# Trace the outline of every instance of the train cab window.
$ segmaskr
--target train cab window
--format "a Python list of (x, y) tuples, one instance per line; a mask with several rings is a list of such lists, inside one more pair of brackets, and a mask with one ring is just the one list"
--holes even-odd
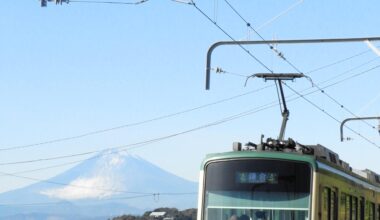
[(202, 213), (202, 220), (229, 220), (231, 216), (235, 215), (239, 217), (246, 216), (250, 219), (254, 220), (258, 219), (263, 220), (306, 220), (310, 219), (311, 183), (311, 167), (305, 163), (286, 161), (259, 159), (242, 159), (240, 160), (218, 161), (209, 163), (206, 167), (205, 172), (204, 201), (204, 205)]

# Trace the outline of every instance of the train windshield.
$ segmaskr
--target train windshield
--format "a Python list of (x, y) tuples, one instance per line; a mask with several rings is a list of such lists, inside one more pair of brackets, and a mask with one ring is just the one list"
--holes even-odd
[(205, 198), (203, 219), (208, 220), (257, 220), (305, 220), (309, 219), (310, 196), (311, 180), (311, 167), (307, 164), (287, 161), (256, 159), (247, 159), (243, 160), (237, 160), (214, 162), (208, 164), (206, 168), (205, 187)]

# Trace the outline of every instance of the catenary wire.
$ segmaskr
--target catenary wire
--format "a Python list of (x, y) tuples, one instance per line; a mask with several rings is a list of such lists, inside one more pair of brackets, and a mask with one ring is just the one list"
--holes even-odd
[(257, 26), (257, 30), (259, 30), (270, 24), (282, 16), (288, 13), (292, 10), (297, 6), (301, 4), (305, 0), (300, 0), (296, 2), (289, 7), (284, 10), (264, 23), (258, 27)]
[(25, 179), (37, 182), (41, 182), (50, 184), (54, 185), (67, 186), (77, 188), (86, 189), (90, 189), (99, 191), (110, 192), (120, 193), (131, 194), (144, 194), (142, 195), (153, 194), (151, 193), (139, 192), (129, 191), (119, 190), (102, 188), (98, 187), (89, 187), (81, 185), (78, 185), (66, 183), (57, 182), (48, 180), (45, 180), (37, 178), (22, 176), (14, 174), (4, 172), (0, 172), (0, 174), (7, 176), (15, 177), (18, 178)]
[(4, 147), (0, 148), (0, 151), (6, 151), (20, 149), (28, 148), (37, 146), (50, 144), (63, 142), (82, 138), (90, 136), (104, 133), (112, 131), (141, 125), (156, 121), (162, 120), (187, 113), (202, 109), (229, 101), (245, 96), (259, 92), (270, 87), (269, 85), (264, 87), (240, 94), (213, 102), (177, 112), (168, 114), (137, 122), (122, 125), (118, 126), (89, 132), (77, 135), (49, 140), (31, 144)]
[[(183, 193), (157, 193), (146, 195), (141, 195), (124, 197), (104, 198), (97, 201), (103, 201), (122, 200), (136, 199), (138, 198), (151, 197), (155, 198), (157, 196), (176, 196), (193, 195), (197, 195), (197, 192), (188, 192)], [(62, 203), (62, 201), (58, 201), (56, 202), (45, 202), (37, 203), (39, 202), (33, 203), (18, 203), (20, 204), (12, 203), (0, 203), (0, 206), (14, 206), (18, 207), (27, 206), (41, 206), (58, 205)]]
[[(126, 124), (110, 128), (103, 129), (89, 132), (77, 135), (66, 137), (49, 140), (36, 143), (28, 144), (13, 146), (8, 146), (0, 148), (0, 151), (4, 151), (11, 150), (20, 149), (50, 144), (62, 142), (83, 138), (89, 136), (95, 135), (112, 131), (125, 128), (130, 127), (141, 125), (147, 123), (172, 117), (200, 109), (204, 108), (237, 98), (250, 94), (254, 93), (258, 90), (253, 91), (238, 95), (211, 103), (189, 109), (182, 111), (157, 117), (150, 119), (134, 123)], [(369, 51), (368, 50), (363, 52), (327, 65), (310, 71), (307, 73), (315, 72), (320, 70), (337, 64), (351, 59)], [(247, 77), (247, 76), (222, 70), (220, 68), (221, 72), (219, 73), (225, 73), (231, 75), (238, 75), (242, 77)], [(147, 0), (143, 1), (135, 2), (134, 3), (128, 2), (132, 4), (147, 2)], [(180, 2), (181, 3), (191, 4), (192, 3), (186, 2)], [(268, 86), (263, 88), (273, 87), (272, 86)], [(180, 1), (176, 1), (174, 2), (178, 2)]]
[[(360, 117), (354, 113), (344, 105), (335, 98), (331, 96), (331, 95), (324, 91), (322, 92), (322, 89), (315, 85), (318, 89), (333, 102), (339, 106), (344, 110), (353, 116), (357, 118)], [(274, 46), (268, 43), (269, 48), (272, 50), (295, 70), (299, 73), (304, 75), (304, 74), (300, 69), (287, 59), (285, 57), (282, 52), (281, 52), (274, 48)], [(230, 4), (228, 0), (224, 0), (229, 7), (245, 22), (247, 26), (253, 30), (265, 43), (266, 41), (251, 25), (234, 7)], [(373, 129), (377, 128), (364, 120), (360, 120), (364, 123)], [(310, 81), (314, 84), (309, 76), (305, 75)]]
[(247, 49), (242, 45), (238, 43), (238, 41), (231, 35), (219, 25), (212, 19), (202, 10), (197, 6), (193, 0), (191, 0), (188, 4), (193, 6), (196, 9), (206, 18), (213, 24), (228, 37), (233, 41), (239, 44), (238, 45), (238, 46), (243, 50), (252, 58), (257, 62), (264, 68), (270, 72), (274, 72), (272, 70), (259, 59), (254, 55)]
[[(180, 132), (157, 138), (130, 144), (94, 151), (77, 154), (66, 155), (46, 158), (43, 158), (32, 160), (10, 162), (6, 162), (0, 163), (1, 166), (7, 165), (22, 164), (38, 162), (52, 160), (75, 157), (78, 155), (83, 155), (97, 153), (107, 150), (112, 151), (110, 150), (118, 150), (118, 152), (131, 150), (137, 148), (160, 141), (170, 138), (185, 134), (192, 132), (209, 127), (221, 124), (230, 121), (243, 117), (257, 113), (261, 111), (274, 107), (279, 105), (274, 101), (273, 102), (265, 104), (255, 108), (224, 118), (223, 119), (194, 128)], [(335, 86), (350, 79), (363, 75), (372, 71), (376, 69), (380, 68), (380, 65), (377, 65), (366, 70), (352, 75), (343, 79), (323, 87), (322, 86), (322, 90)], [(315, 93), (321, 90), (316, 90), (302, 95), (307, 96)], [(296, 97), (288, 101), (290, 102), (296, 100), (301, 97)], [(305, 91), (310, 88), (303, 90)], [(88, 159), (84, 159), (84, 161)], [(107, 153), (113, 153), (109, 152)]]
[[(98, 151), (93, 151), (89, 152), (79, 154), (69, 155), (68, 155), (57, 157), (44, 158), (40, 159), (25, 161), (14, 162), (6, 163), (1, 163), (0, 165), (6, 165), (22, 163), (27, 163), (43, 161), (49, 160), (53, 160), (65, 158), (78, 156), (91, 154), (93, 153), (100, 152)], [(158, 141), (162, 139), (160, 138), (158, 139), (156, 139), (150, 140), (146, 142), (141, 142), (129, 145), (128, 146), (134, 145), (138, 145), (147, 143), (151, 143), (153, 141)], [(194, 131), (194, 129), (189, 130), (178, 134), (174, 134), (174, 137), (175, 136), (193, 131)], [(171, 135), (162, 138), (169, 138), (173, 136), (173, 135)], [(196, 128), (195, 130), (200, 129), (202, 128)], [(208, 126), (213, 126), (213, 124), (212, 124)], [(122, 146), (125, 147), (127, 146)], [(203, 126), (202, 127), (203, 129)]]
[[(240, 13), (236, 10), (228, 0), (224, 0), (229, 7), (233, 10), (238, 17), (245, 22), (246, 26), (256, 33), (265, 43), (266, 41), (260, 33), (254, 28), (252, 26)], [(268, 43), (267, 44), (272, 51), (275, 52), (278, 57), (279, 57), (291, 66), (296, 69), (299, 73), (304, 74), (300, 71), (298, 71), (298, 70), (293, 63), (292, 63), (287, 59), (286, 58), (283, 53), (277, 50), (272, 44)], [(273, 72), (272, 70), (271, 72)]]
[[(296, 90), (289, 86), (284, 82), (282, 82), (286, 87), (295, 93), (300, 97), (317, 109), (325, 114), (333, 120), (340, 124), (342, 122), (331, 114), (327, 112), (327, 111), (316, 104), (309, 99), (307, 98)], [(346, 125), (345, 126), (345, 127), (354, 133), (359, 136), (366, 141), (379, 149), (380, 149), (380, 146), (375, 143), (369, 139), (358, 132), (354, 130)]]
[[(100, 191), (109, 192), (121, 193), (126, 194), (133, 194), (148, 195), (161, 194), (161, 195), (165, 194), (170, 195), (185, 194), (184, 192), (164, 192), (160, 193), (154, 192), (143, 192), (129, 191), (112, 189), (108, 189), (95, 186), (90, 187), (86, 186), (59, 182), (30, 177), (22, 176), (4, 172), (0, 172), (0, 174), (17, 178), (25, 179), (37, 182), (41, 182), (50, 184), (55, 185), (72, 187), (75, 188), (88, 189)], [(187, 195), (190, 192), (186, 192)], [(191, 192), (192, 193), (194, 193), (195, 192)]]

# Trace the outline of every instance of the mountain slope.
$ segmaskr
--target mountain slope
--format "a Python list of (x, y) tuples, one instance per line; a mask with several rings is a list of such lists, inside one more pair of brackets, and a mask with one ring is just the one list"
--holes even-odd
[[(85, 161), (65, 172), (44, 182), (37, 183), (24, 188), (0, 194), (0, 204), (25, 204), (20, 206), (0, 206), (0, 217), (15, 215), (22, 216), (23, 214), (34, 213), (43, 216), (47, 214), (56, 215), (77, 215), (90, 217), (105, 216), (112, 216), (129, 213), (140, 214), (145, 210), (163, 206), (174, 207), (181, 209), (196, 207), (196, 194), (184, 195), (177, 193), (188, 193), (197, 191), (197, 184), (169, 173), (139, 157), (113, 152), (106, 152), (93, 158)], [(35, 205), (25, 205), (32, 202)], [(37, 206), (36, 203), (44, 203)], [(16, 219), (26, 219), (21, 217)]]

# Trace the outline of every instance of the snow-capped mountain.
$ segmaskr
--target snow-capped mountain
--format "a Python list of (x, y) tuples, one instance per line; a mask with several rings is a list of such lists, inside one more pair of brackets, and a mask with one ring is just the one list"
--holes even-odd
[[(0, 219), (48, 219), (48, 217), (56, 217), (53, 219), (92, 219), (109, 217), (122, 214), (131, 213), (135, 214), (158, 207), (175, 207), (181, 209), (196, 207), (196, 194), (183, 194), (197, 191), (197, 184), (169, 173), (139, 157), (116, 152), (103, 152), (103, 153), (82, 163), (59, 175), (48, 180), (34, 184), (24, 188), (0, 194), (0, 204), (22, 204), (18, 206), (0, 206)], [(4, 216), (13, 216), (8, 218)]]

